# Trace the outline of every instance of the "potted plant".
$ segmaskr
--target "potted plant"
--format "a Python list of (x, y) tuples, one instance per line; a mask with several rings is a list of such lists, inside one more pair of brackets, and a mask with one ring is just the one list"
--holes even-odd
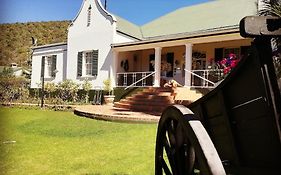
[(111, 80), (109, 79), (107, 79), (103, 81), (104, 85), (104, 92), (105, 92), (104, 96), (104, 100), (105, 104), (113, 104), (115, 96), (113, 93), (113, 89), (111, 85)]

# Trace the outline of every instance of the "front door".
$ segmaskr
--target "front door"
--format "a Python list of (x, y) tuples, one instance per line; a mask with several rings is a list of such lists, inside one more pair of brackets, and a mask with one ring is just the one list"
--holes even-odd
[(149, 56), (149, 71), (151, 72), (155, 71), (155, 56), (156, 55), (152, 54), (150, 55)]
[(167, 61), (167, 63), (171, 65), (171, 70), (168, 71), (166, 75), (168, 77), (173, 77), (174, 67), (174, 53), (167, 53), (166, 57)]

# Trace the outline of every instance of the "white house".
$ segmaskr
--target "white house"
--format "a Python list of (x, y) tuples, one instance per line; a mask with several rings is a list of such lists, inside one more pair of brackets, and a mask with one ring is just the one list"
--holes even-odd
[[(31, 88), (37, 88), (41, 82), (41, 78), (44, 74), (44, 79), (45, 81), (58, 83), (66, 79), (66, 75), (67, 53), (67, 44), (65, 43), (57, 43), (53, 44), (40, 46), (38, 46), (33, 49), (32, 62), (31, 86)], [(43, 59), (45, 63), (43, 65)]]
[(103, 81), (110, 78), (114, 87), (143, 86), (152, 86), (157, 87), (161, 86), (163, 80), (174, 79), (184, 86), (196, 86), (200, 87), (211, 86), (214, 84), (219, 73), (213, 73), (210, 67), (214, 62), (219, 60), (231, 53), (241, 56), (245, 54), (252, 40), (242, 38), (239, 33), (239, 22), (243, 17), (257, 14), (257, 0), (217, 0), (192, 6), (181, 8), (142, 26), (138, 26), (106, 11), (99, 0), (83, 0), (82, 5), (77, 15), (68, 28), (68, 38), (67, 43), (59, 43), (34, 47), (32, 61), (32, 72), (31, 87), (36, 89), (41, 81), (43, 74), (45, 81), (58, 83), (59, 82), (68, 79), (81, 83), (86, 79), (91, 80), (93, 87), (103, 86)]

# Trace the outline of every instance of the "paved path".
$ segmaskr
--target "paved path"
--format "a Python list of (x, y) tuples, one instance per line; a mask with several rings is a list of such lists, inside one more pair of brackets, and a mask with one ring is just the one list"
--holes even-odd
[(158, 115), (147, 114), (142, 112), (134, 112), (126, 110), (120, 110), (116, 109), (111, 105), (85, 105), (81, 106), (76, 106), (74, 112), (77, 115), (100, 120), (113, 121), (123, 122), (142, 123), (158, 123), (160, 116)]

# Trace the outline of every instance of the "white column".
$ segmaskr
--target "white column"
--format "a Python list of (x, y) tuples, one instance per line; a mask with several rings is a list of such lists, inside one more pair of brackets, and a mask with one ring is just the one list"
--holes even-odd
[(162, 48), (161, 47), (157, 47), (156, 49), (155, 47), (155, 76), (154, 83), (154, 87), (160, 87), (161, 67), (161, 52)]
[(190, 87), (191, 85), (191, 76), (190, 72), (187, 72), (192, 70), (192, 46), (194, 46), (190, 43), (186, 44), (185, 45), (186, 49), (185, 50), (185, 70), (189, 70), (187, 71), (185, 71), (185, 85), (183, 86), (187, 87)]
[(116, 84), (117, 78), (117, 70), (118, 58), (119, 52), (115, 51), (112, 51), (113, 57), (112, 63), (110, 67), (110, 75), (111, 83), (112, 87), (116, 87), (118, 85)]

